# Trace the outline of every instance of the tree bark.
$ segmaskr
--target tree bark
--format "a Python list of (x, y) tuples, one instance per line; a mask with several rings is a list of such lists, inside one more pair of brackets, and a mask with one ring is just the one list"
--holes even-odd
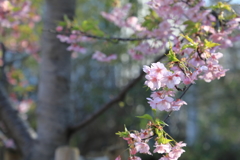
[(22, 120), (18, 114), (17, 110), (15, 110), (9, 101), (8, 97), (3, 87), (0, 84), (0, 117), (4, 124), (5, 124), (7, 131), (9, 134), (14, 140), (14, 141), (20, 150), (23, 156), (26, 157), (30, 154), (31, 149), (35, 135), (35, 134), (32, 129), (28, 126), (26, 122)]
[[(38, 138), (35, 145), (32, 155), (30, 159), (33, 160), (53, 160), (54, 156), (55, 149), (60, 146), (67, 144), (69, 137), (67, 128), (69, 124), (70, 116), (70, 101), (69, 97), (70, 89), (70, 67), (71, 53), (66, 50), (68, 45), (60, 42), (56, 37), (56, 35), (49, 32), (43, 32), (42, 40), (41, 44), (42, 48), (42, 52), (40, 68), (40, 80), (38, 94), (37, 121), (37, 130)], [(75, 4), (75, 0), (45, 0), (43, 23), (44, 31), (56, 28), (56, 23), (63, 20), (63, 16), (65, 15), (72, 19), (74, 15)]]

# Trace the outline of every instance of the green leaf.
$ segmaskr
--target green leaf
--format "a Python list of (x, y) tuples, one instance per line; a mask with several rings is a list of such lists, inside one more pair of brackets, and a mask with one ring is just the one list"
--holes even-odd
[(124, 137), (125, 138), (129, 136), (129, 132), (120, 132), (120, 131), (115, 134), (118, 135), (120, 137)]
[(226, 10), (231, 12), (232, 10), (231, 6), (229, 4), (221, 2), (218, 2), (217, 5), (213, 6), (212, 5), (213, 9), (219, 9)]
[(135, 117), (145, 119), (149, 120), (154, 121), (152, 117), (152, 116), (149, 115), (149, 114), (145, 114), (142, 116), (137, 116)]
[(199, 22), (194, 22), (190, 20), (185, 21), (183, 24), (186, 25), (185, 32), (185, 34), (191, 35), (197, 33), (200, 29), (201, 23)]
[(163, 138), (162, 140), (162, 144), (166, 144), (172, 141), (171, 139)]
[(153, 30), (162, 20), (157, 14), (155, 11), (150, 9), (150, 14), (144, 17), (144, 21), (142, 25), (144, 27), (145, 27), (149, 30)]
[(93, 20), (86, 20), (82, 22), (81, 28), (83, 32), (87, 32), (92, 34), (96, 36), (104, 36), (104, 34), (98, 27), (98, 22)]
[(66, 16), (68, 15), (64, 15), (63, 17), (65, 22), (66, 22), (66, 26), (69, 28), (70, 28), (72, 23), (71, 24), (71, 20)]
[(130, 133), (127, 129), (125, 125), (124, 126), (124, 130), (126, 131), (120, 132), (120, 131), (115, 134), (118, 135), (120, 137), (124, 137), (124, 138), (128, 137)]
[(204, 44), (205, 48), (212, 48), (220, 45), (220, 44), (208, 41), (207, 39), (204, 39)]
[(161, 125), (168, 126), (168, 124), (163, 121), (159, 120), (160, 119), (156, 119), (155, 122), (157, 125)]
[(176, 56), (172, 49), (171, 43), (169, 41), (170, 47), (169, 53), (165, 56), (167, 56), (170, 62), (178, 62), (179, 60)]
[(188, 40), (188, 41), (194, 45), (197, 45), (197, 43), (192, 40), (194, 39), (192, 39), (187, 35), (183, 36), (185, 35), (181, 34), (179, 35), (181, 36)]
[(187, 48), (190, 48), (197, 49), (197, 46), (192, 44), (186, 44), (182, 46), (181, 50), (183, 50)]
[(155, 127), (155, 132), (156, 134), (159, 138), (159, 140), (162, 136), (163, 138), (163, 131), (156, 128)]
[(64, 21), (60, 21), (59, 20), (58, 25), (63, 27), (67, 26), (67, 23)]

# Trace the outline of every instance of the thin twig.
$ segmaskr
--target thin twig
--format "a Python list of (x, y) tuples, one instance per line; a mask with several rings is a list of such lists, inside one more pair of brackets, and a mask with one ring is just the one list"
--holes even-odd
[[(192, 85), (192, 82), (183, 92), (178, 99), (181, 99)], [(173, 111), (170, 111), (167, 116), (164, 120), (165, 123), (166, 121), (171, 115)]]
[(82, 35), (87, 37), (101, 40), (112, 41), (118, 41), (116, 42), (121, 41), (139, 41), (153, 39), (156, 39), (152, 37), (136, 38), (129, 38), (113, 37), (105, 37), (97, 36), (81, 31), (79, 31)]
[[(70, 127), (69, 130), (69, 134), (71, 135), (77, 131), (81, 129), (87, 125), (88, 125), (93, 121), (99, 116), (105, 112), (106, 110), (110, 108), (115, 104), (121, 101), (125, 98), (125, 96), (130, 90), (131, 89), (141, 80), (145, 73), (142, 70), (140, 74), (140, 75), (129, 83), (115, 98), (111, 100), (100, 108), (100, 109), (90, 116), (83, 121)], [(157, 62), (163, 59), (163, 58), (167, 56), (165, 54), (161, 56), (154, 62)], [(168, 51), (165, 52), (168, 53)]]
[(84, 36), (90, 38), (101, 40), (109, 41), (113, 42), (124, 41), (142, 41), (144, 40), (157, 39), (153, 37), (135, 38), (130, 38), (114, 37), (108, 37), (98, 36), (88, 33), (78, 30), (79, 33), (74, 33), (62, 32), (58, 32), (54, 30), (44, 30), (42, 31), (47, 31), (52, 33), (66, 35), (79, 35)]

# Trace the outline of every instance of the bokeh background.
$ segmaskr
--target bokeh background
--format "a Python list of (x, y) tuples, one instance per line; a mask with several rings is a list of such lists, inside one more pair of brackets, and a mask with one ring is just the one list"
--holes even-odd
[[(228, 159), (235, 160), (240, 160), (240, 87), (240, 42), (231, 48), (223, 51), (224, 55), (221, 62), (225, 68), (230, 69), (224, 78), (208, 83), (201, 81), (197, 81), (189, 90), (183, 98), (189, 105), (183, 107), (179, 112), (174, 112), (167, 122), (169, 126), (166, 130), (178, 141), (183, 141), (187, 143), (186, 151), (180, 159), (189, 160), (224, 160)], [(143, 61), (133, 61), (126, 51), (131, 45), (125, 42), (117, 43), (109, 43), (102, 41), (97, 41), (93, 44), (82, 44), (88, 49), (86, 54), (81, 54), (73, 53), (71, 85), (71, 104), (74, 108), (76, 116), (72, 118), (79, 122), (96, 110), (110, 98), (117, 94), (119, 90), (131, 80), (138, 76), (143, 64), (148, 64), (156, 57), (149, 57)], [(127, 94), (126, 99), (108, 110), (96, 120), (74, 135), (70, 142), (71, 146), (79, 148), (82, 159), (91, 159), (112, 160), (120, 154), (125, 154), (127, 146), (126, 142), (114, 134), (124, 129), (124, 123), (129, 130), (143, 128), (146, 124), (146, 120), (135, 118), (146, 113), (151, 114), (151, 109), (148, 104), (146, 98), (150, 96), (150, 91), (144, 87), (144, 78)], [(99, 21), (100, 28), (110, 35), (115, 36), (129, 36), (128, 30), (121, 30), (101, 17), (100, 11), (110, 11), (112, 6), (118, 3), (133, 3), (131, 14), (138, 17), (143, 20), (143, 16), (147, 14), (146, 4), (147, 0), (104, 0), (99, 1), (93, 0), (78, 0), (76, 8), (76, 18), (79, 22), (92, 19)], [(13, 62), (11, 67), (17, 68), (22, 71), (22, 75), (35, 90), (28, 91), (23, 97), (19, 96), (20, 99), (27, 98), (32, 100), (31, 106), (24, 116), (30, 123), (32, 127), (36, 128), (35, 111), (36, 92), (38, 81), (38, 64), (36, 58), (29, 56), (21, 59), (21, 55), (19, 60)], [(91, 54), (96, 50), (100, 50), (106, 53), (116, 53), (120, 56), (119, 60), (109, 64), (105, 64), (91, 59)], [(44, 15), (44, 5), (41, 0), (38, 0), (33, 3), (38, 7), (40, 15)], [(159, 155), (149, 156), (140, 155), (145, 160), (155, 160), (159, 159)], [(236, 0), (230, 3), (239, 11), (240, 0)], [(162, 112), (158, 113), (159, 119), (164, 119), (168, 113)], [(41, 20), (37, 26), (36, 34), (41, 34)], [(3, 157), (3, 152), (6, 148), (2, 142), (0, 156)], [(207, 1), (208, 5), (218, 1)], [(14, 152), (14, 148), (10, 148), (6, 149)], [(9, 52), (10, 61), (13, 56)]]

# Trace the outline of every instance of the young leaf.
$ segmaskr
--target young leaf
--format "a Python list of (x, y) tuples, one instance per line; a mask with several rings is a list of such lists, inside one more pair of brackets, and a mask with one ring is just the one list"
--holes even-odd
[(197, 46), (192, 44), (186, 44), (182, 46), (181, 50), (183, 50), (187, 48), (190, 48), (197, 49)]
[(162, 144), (166, 144), (172, 141), (171, 139), (163, 138), (162, 140)]
[(118, 137), (124, 137), (124, 138), (128, 137), (130, 133), (127, 129), (125, 125), (124, 126), (124, 130), (126, 131), (120, 132), (120, 131), (115, 134), (118, 135), (120, 136)]
[(163, 121), (162, 121), (158, 119), (155, 120), (155, 121), (157, 125), (161, 125), (168, 126), (168, 124)]
[(191, 43), (194, 45), (197, 45), (197, 43), (192, 40), (194, 39), (192, 39), (188, 36), (187, 35), (185, 36), (182, 34), (179, 35), (183, 37), (186, 39)]
[(152, 116), (149, 115), (149, 114), (145, 114), (142, 116), (137, 116), (135, 117), (145, 119), (149, 120), (154, 121), (152, 117)]
[(124, 137), (125, 138), (129, 136), (129, 132), (120, 132), (120, 131), (115, 134), (118, 135), (120, 137)]
[(179, 60), (176, 56), (172, 49), (172, 47), (170, 43), (170, 49), (168, 54), (167, 55), (168, 58), (170, 62), (178, 62)]
[(211, 48), (217, 46), (221, 45), (220, 44), (208, 41), (207, 39), (204, 39), (204, 46), (207, 48)]

